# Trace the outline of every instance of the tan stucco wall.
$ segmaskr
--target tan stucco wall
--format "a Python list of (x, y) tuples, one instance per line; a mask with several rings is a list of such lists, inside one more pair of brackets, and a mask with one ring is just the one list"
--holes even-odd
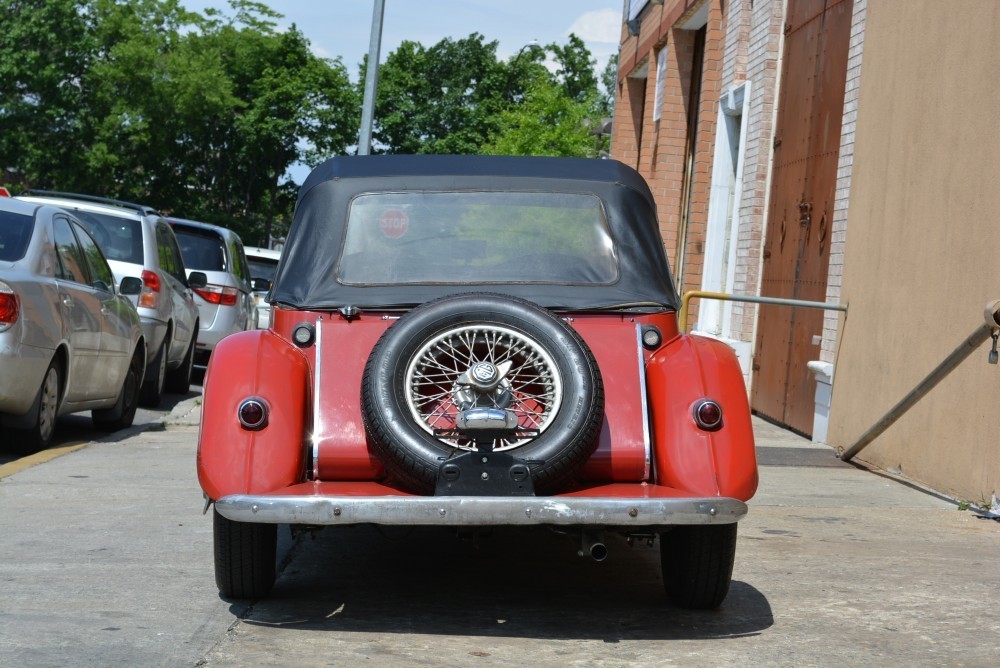
[[(1000, 4), (994, 0), (907, 0), (869, 0), (847, 225), (842, 301), (849, 303), (848, 317), (841, 319), (828, 442), (847, 447), (945, 357), (981, 322), (985, 302), (1000, 298)], [(904, 475), (954, 496), (977, 501), (1000, 489), (1000, 367), (988, 365), (986, 344), (859, 456), (884, 469), (901, 469)]]

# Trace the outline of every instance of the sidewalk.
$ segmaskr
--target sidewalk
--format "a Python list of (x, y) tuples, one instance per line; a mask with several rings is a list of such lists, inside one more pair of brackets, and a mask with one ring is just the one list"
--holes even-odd
[(184, 400), (158, 425), (130, 429), (19, 471), (0, 481), (0, 666), (193, 666), (235, 621), (229, 604), (218, 598), (213, 576), (211, 518), (201, 515), (204, 504), (194, 470), (200, 398)]
[(744, 580), (766, 594), (776, 622), (767, 633), (795, 639), (795, 650), (789, 655), (767, 643), (760, 658), (764, 663), (827, 664), (857, 665), (885, 661), (892, 665), (996, 665), (1000, 653), (1000, 561), (1000, 523), (958, 509), (954, 502), (901, 481), (839, 461), (830, 447), (814, 443), (755, 418), (761, 480), (747, 518), (741, 525), (735, 579)]

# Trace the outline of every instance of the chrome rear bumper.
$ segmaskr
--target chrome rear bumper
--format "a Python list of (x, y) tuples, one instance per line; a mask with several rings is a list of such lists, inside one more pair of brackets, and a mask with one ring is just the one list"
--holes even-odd
[(745, 502), (730, 498), (629, 498), (566, 496), (544, 497), (441, 497), (407, 496), (229, 495), (216, 501), (216, 509), (223, 517), (239, 522), (315, 525), (347, 525), (367, 523), (389, 525), (500, 526), (521, 525), (582, 525), (628, 527), (719, 524), (735, 523), (747, 514)]

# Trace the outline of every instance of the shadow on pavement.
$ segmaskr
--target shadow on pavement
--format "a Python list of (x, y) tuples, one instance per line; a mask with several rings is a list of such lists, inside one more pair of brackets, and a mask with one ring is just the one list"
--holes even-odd
[[(47, 449), (57, 448), (68, 445), (93, 442), (116, 442), (134, 435), (151, 424), (157, 422), (167, 415), (181, 402), (201, 395), (200, 377), (194, 374), (191, 388), (185, 395), (165, 393), (159, 406), (154, 409), (138, 407), (132, 427), (111, 433), (94, 428), (90, 411), (86, 411), (64, 415), (57, 419), (53, 440)], [(25, 455), (5, 451), (0, 442), (0, 465), (15, 461)]]
[(663, 596), (658, 547), (629, 547), (621, 536), (605, 536), (611, 554), (602, 564), (576, 556), (577, 543), (542, 528), (499, 528), (487, 537), (475, 541), (458, 539), (453, 532), (440, 528), (391, 528), (391, 532), (370, 526), (327, 528), (314, 536), (300, 535), (270, 597), (251, 606), (233, 603), (230, 610), (247, 624), (294, 630), (506, 637), (546, 639), (595, 639), (610, 642), (638, 639), (732, 638), (758, 634), (774, 624), (770, 603), (760, 591), (743, 582), (734, 582), (722, 607), (715, 611), (689, 611), (670, 607)]

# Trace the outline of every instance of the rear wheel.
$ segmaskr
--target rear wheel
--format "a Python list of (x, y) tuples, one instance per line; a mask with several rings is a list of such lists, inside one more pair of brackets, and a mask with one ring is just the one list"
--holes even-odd
[(227, 598), (256, 599), (265, 595), (272, 589), (275, 579), (275, 567), (277, 536), (277, 526), (273, 524), (262, 524), (231, 521), (213, 510), (214, 551), (216, 582), (221, 595)]
[(103, 431), (112, 432), (127, 428), (133, 423), (139, 399), (143, 369), (143, 352), (140, 348), (133, 356), (128, 368), (116, 405), (109, 409), (92, 411), (92, 419), (96, 428)]
[(165, 341), (160, 347), (154, 360), (147, 368), (139, 399), (141, 405), (148, 408), (155, 408), (161, 403), (165, 383), (167, 355), (166, 356), (167, 342)]
[(47, 369), (31, 409), (31, 413), (34, 424), (26, 428), (9, 427), (9, 450), (19, 454), (32, 454), (46, 448), (50, 445), (54, 432), (60, 397), (60, 367), (57, 361), (53, 360)]
[(725, 598), (730, 586), (735, 556), (737, 525), (733, 524), (698, 526), (678, 526), (660, 534), (661, 564), (665, 590), (668, 598), (679, 607), (697, 609), (713, 609), (719, 606)]
[(179, 394), (187, 394), (190, 389), (193, 365), (194, 351), (196, 344), (196, 337), (193, 336), (190, 342), (183, 360), (180, 367), (166, 373), (165, 383), (165, 387), (168, 392)]

